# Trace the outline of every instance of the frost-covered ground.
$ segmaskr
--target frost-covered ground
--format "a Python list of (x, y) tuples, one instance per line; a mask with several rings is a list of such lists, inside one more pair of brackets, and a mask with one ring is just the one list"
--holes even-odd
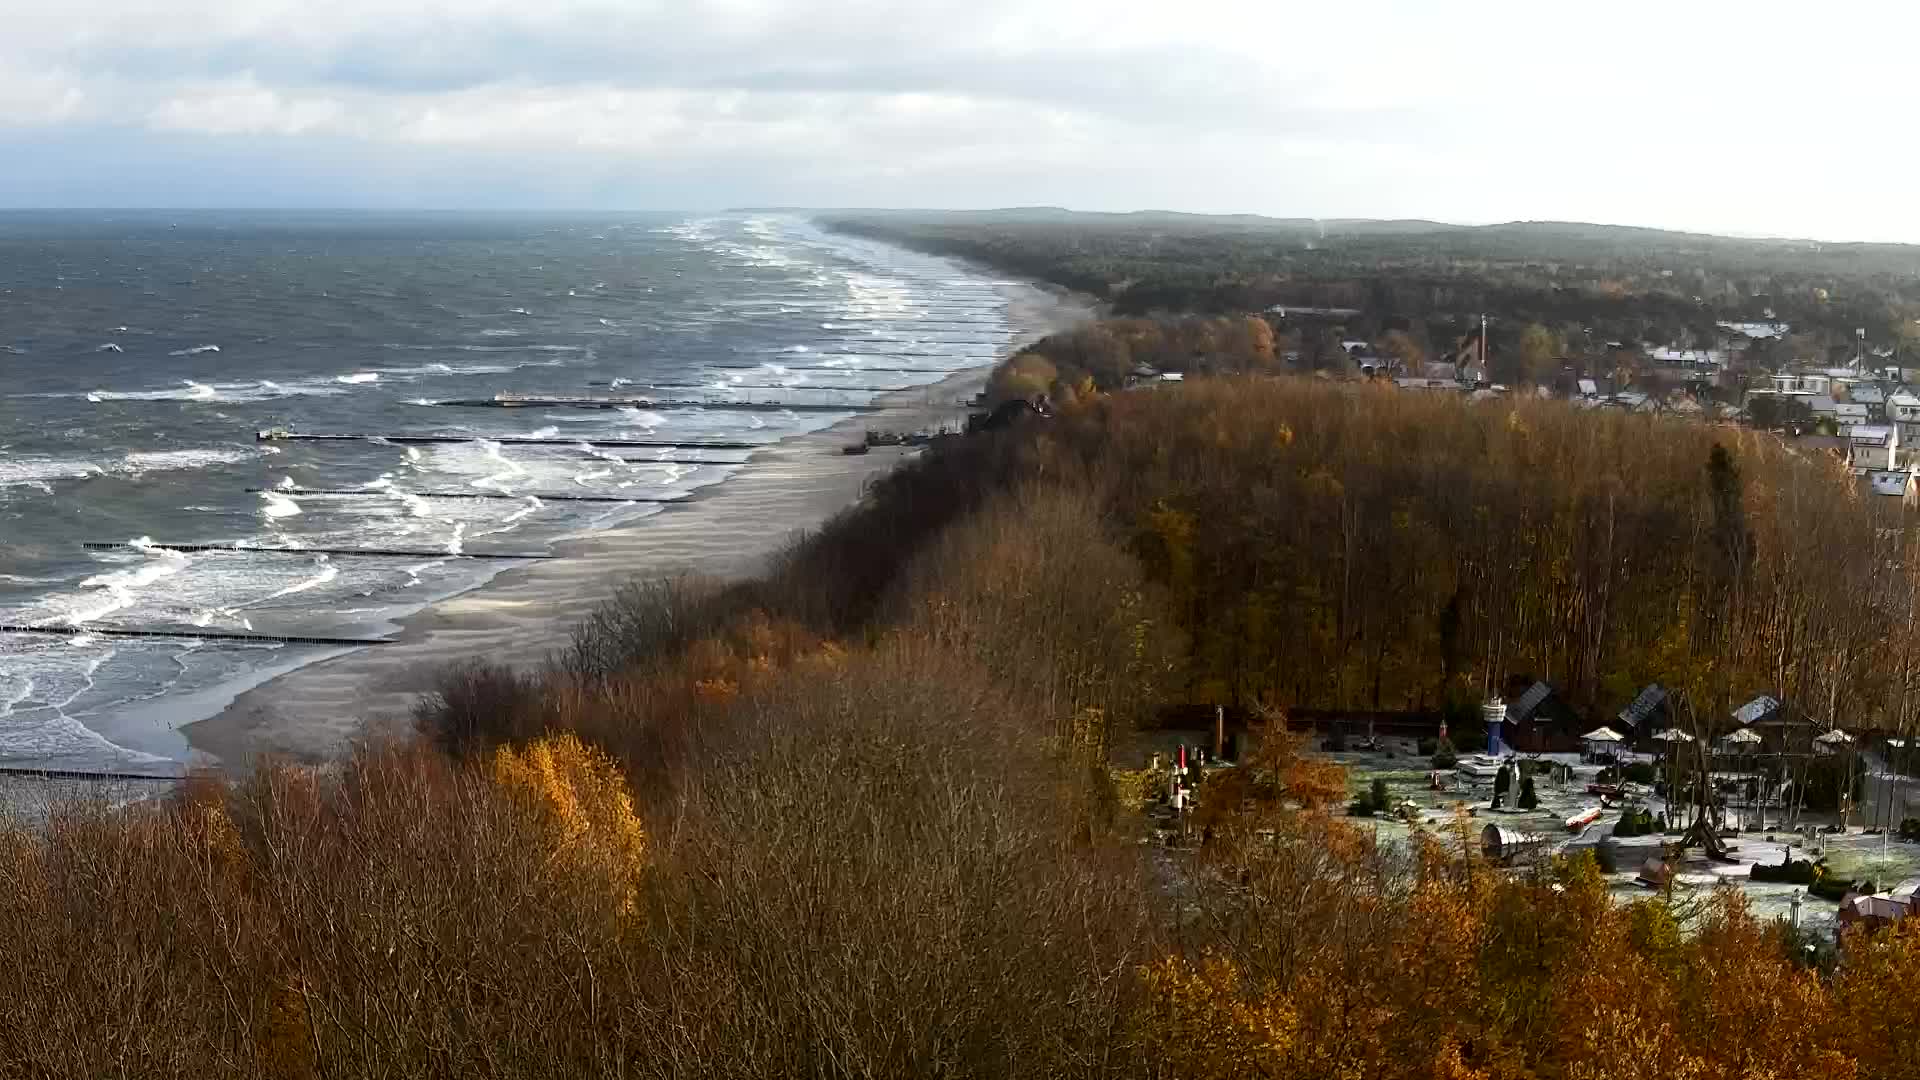
[[(1356, 820), (1378, 830), (1381, 839), (1404, 838), (1414, 828), (1438, 829), (1450, 825), (1461, 808), (1470, 813), (1477, 829), (1487, 823), (1548, 838), (1544, 851), (1561, 852), (1591, 846), (1610, 836), (1621, 810), (1608, 810), (1593, 824), (1577, 834), (1566, 829), (1566, 819), (1600, 802), (1585, 790), (1597, 777), (1600, 766), (1579, 763), (1575, 755), (1549, 755), (1548, 759), (1573, 764), (1573, 779), (1562, 787), (1543, 775), (1534, 777), (1540, 806), (1533, 811), (1491, 810), (1492, 780), (1475, 782), (1444, 772), (1445, 790), (1432, 790), (1429, 760), (1412, 753), (1412, 742), (1391, 739), (1392, 752), (1342, 752), (1323, 755), (1346, 766), (1354, 794), (1367, 791), (1375, 779), (1386, 780), (1392, 806), (1409, 800), (1418, 807), (1419, 825), (1409, 826), (1387, 816)], [(1723, 880), (1740, 888), (1760, 917), (1789, 917), (1794, 897), (1802, 897), (1801, 925), (1831, 932), (1838, 905), (1805, 894), (1801, 886), (1751, 882), (1748, 869), (1756, 862), (1778, 863), (1790, 847), (1794, 858), (1826, 857), (1836, 876), (1873, 879), (1883, 889), (1920, 875), (1920, 845), (1865, 832), (1857, 824), (1845, 834), (1821, 835), (1811, 841), (1780, 826), (1781, 811), (1769, 808), (1766, 819), (1772, 830), (1750, 831), (1726, 841), (1738, 863), (1720, 864), (1690, 850), (1681, 862), (1676, 880), (1680, 889), (1706, 889)], [(1670, 834), (1617, 838), (1619, 871), (1611, 876), (1615, 893), (1627, 899), (1649, 892), (1634, 881), (1643, 862), (1678, 837), (1678, 826)], [(1648, 791), (1640, 802), (1653, 814), (1665, 813), (1665, 803)], [(1801, 824), (1829, 825), (1833, 815), (1802, 814)]]

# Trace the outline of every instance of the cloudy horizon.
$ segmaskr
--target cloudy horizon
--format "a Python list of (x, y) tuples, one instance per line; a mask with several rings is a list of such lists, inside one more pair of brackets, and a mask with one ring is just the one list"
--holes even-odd
[(288, 0), (183, 0), (161, 11), (122, 0), (0, 1), (8, 32), (0, 46), (0, 207), (208, 207), (703, 210), (742, 205), (956, 207), (1028, 206), (1455, 221), (1578, 220), (1750, 235), (1920, 242), (1920, 223), (1902, 189), (1917, 153), (1896, 127), (1907, 91), (1899, 51), (1920, 15), (1892, 6), (1814, 22), (1784, 5), (1611, 4), (1603, 21), (1542, 5), (1500, 2), (1447, 7), (1379, 0), (1316, 8), (1203, 0), (1177, 6), (1062, 0), (909, 3), (725, 0), (667, 4), (600, 0), (292, 3)]

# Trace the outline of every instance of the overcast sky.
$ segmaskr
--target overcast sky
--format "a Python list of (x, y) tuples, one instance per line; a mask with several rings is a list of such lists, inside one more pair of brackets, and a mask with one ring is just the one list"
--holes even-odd
[(736, 205), (1150, 208), (1304, 216), (1422, 217), (1469, 222), (1554, 218), (1832, 239), (1920, 239), (1911, 59), (1920, 19), (1915, 4), (1613, 3), (1151, 0), (440, 0), (0, 0), (0, 206), (158, 206), (705, 209)]

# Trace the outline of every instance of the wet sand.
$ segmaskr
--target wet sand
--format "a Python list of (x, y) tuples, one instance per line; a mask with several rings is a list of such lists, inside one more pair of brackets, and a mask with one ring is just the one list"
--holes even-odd
[[(859, 501), (869, 482), (914, 451), (879, 447), (862, 456), (841, 452), (869, 429), (914, 430), (964, 425), (966, 401), (982, 387), (991, 368), (981, 366), (927, 387), (881, 396), (882, 411), (857, 416), (819, 432), (790, 438), (755, 454), (738, 475), (651, 516), (554, 545), (557, 558), (514, 567), (470, 591), (431, 604), (401, 621), (394, 643), (326, 658), (243, 691), (219, 713), (181, 728), (192, 747), (237, 770), (264, 754), (312, 762), (338, 754), (355, 737), (404, 731), (412, 706), (442, 668), (461, 661), (484, 659), (532, 666), (567, 645), (574, 627), (626, 581), (689, 572), (728, 579), (752, 575), (786, 542)], [(1008, 286), (1012, 321), (1028, 340), (1088, 318), (1091, 309), (1076, 299), (1021, 286)]]

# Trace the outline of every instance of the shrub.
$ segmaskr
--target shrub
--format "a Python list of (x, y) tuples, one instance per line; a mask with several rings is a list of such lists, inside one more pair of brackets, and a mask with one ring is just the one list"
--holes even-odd
[(1523, 776), (1520, 793), (1517, 804), (1518, 808), (1524, 810), (1531, 810), (1537, 807), (1538, 803), (1533, 776), (1529, 773)]
[(1458, 757), (1453, 744), (1450, 739), (1442, 738), (1437, 743), (1432, 755), (1432, 766), (1437, 769), (1452, 769), (1458, 764)]
[(1437, 744), (1437, 740), (1433, 738), (1421, 738), (1417, 744), (1417, 752), (1418, 756), (1427, 757), (1433, 756), (1436, 752)]
[(1750, 870), (1750, 879), (1757, 882), (1811, 885), (1821, 876), (1824, 868), (1809, 860), (1794, 860), (1789, 853), (1783, 851), (1783, 861), (1779, 864), (1755, 863)]
[(1657, 828), (1654, 817), (1650, 811), (1644, 808), (1630, 808), (1624, 811), (1612, 831), (1613, 836), (1625, 838), (1653, 834)]
[(1386, 780), (1376, 778), (1370, 786), (1369, 790), (1357, 796), (1349, 805), (1348, 811), (1351, 816), (1372, 817), (1389, 809), (1390, 797)]
[(1621, 772), (1623, 781), (1645, 785), (1651, 785), (1657, 778), (1657, 771), (1653, 763), (1641, 762), (1634, 762), (1624, 766)]

